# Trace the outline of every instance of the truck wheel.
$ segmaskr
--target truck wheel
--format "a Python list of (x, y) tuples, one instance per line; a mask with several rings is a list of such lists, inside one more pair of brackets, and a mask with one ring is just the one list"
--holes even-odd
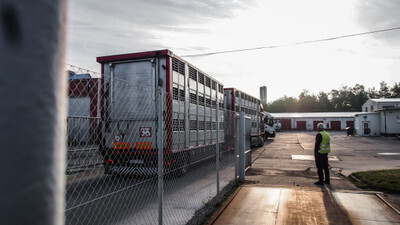
[(106, 174), (112, 174), (111, 169), (108, 165), (104, 165), (104, 174), (108, 175)]
[(188, 172), (189, 174), (190, 167), (189, 160), (189, 156), (190, 155), (186, 154), (185, 155), (183, 158), (181, 164), (180, 162), (180, 167), (178, 171), (178, 174), (181, 176), (183, 176), (187, 174)]
[(265, 141), (263, 137), (261, 135), (259, 138), (259, 142), (258, 146), (261, 147), (264, 145), (264, 141)]
[(181, 167), (181, 174), (184, 175), (188, 173), (189, 171), (189, 164), (188, 159), (184, 159)]

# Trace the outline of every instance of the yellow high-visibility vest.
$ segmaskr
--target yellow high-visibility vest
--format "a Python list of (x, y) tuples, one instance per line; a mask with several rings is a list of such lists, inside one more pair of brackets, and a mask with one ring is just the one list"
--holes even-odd
[(319, 148), (318, 152), (322, 154), (326, 154), (331, 152), (330, 143), (330, 135), (325, 131), (320, 131), (322, 132), (318, 132), (320, 133), (322, 137), (322, 141)]

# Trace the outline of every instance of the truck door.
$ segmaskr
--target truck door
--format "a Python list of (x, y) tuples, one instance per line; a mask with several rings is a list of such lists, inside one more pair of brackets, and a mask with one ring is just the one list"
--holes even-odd
[(133, 61), (109, 64), (110, 76), (105, 76), (104, 80), (105, 90), (105, 147), (117, 149), (150, 149), (156, 147), (155, 135), (152, 134), (157, 130), (156, 123), (156, 112), (155, 85), (156, 73), (154, 60), (149, 59), (147, 60)]

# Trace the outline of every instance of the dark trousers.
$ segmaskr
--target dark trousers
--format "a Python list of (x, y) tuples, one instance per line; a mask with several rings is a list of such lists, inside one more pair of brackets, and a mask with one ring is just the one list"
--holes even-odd
[(321, 154), (317, 152), (315, 155), (315, 160), (318, 173), (319, 181), (323, 181), (324, 176), (323, 176), (325, 172), (325, 181), (330, 182), (330, 177), (328, 165), (328, 154)]

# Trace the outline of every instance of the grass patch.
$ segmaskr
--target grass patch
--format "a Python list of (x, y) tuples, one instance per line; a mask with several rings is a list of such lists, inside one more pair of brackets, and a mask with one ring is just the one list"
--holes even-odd
[(359, 172), (351, 174), (357, 179), (351, 179), (356, 186), (365, 190), (381, 191), (387, 193), (400, 193), (400, 169), (396, 170), (381, 170), (373, 171)]

